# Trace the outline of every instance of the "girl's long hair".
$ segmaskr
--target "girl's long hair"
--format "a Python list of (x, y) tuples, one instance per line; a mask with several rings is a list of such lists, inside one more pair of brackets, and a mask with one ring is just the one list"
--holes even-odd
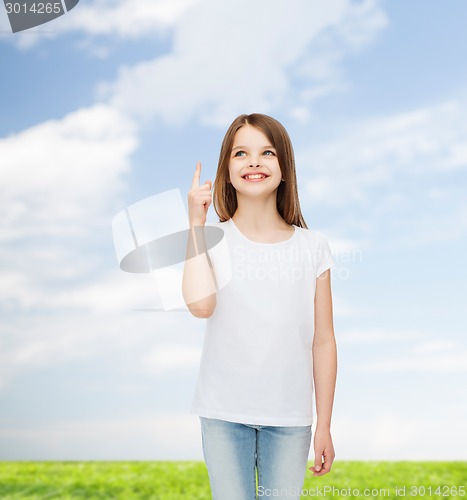
[(276, 150), (283, 180), (277, 188), (277, 209), (282, 218), (289, 224), (293, 224), (297, 226), (307, 228), (305, 221), (301, 212), (298, 193), (293, 146), (289, 136), (283, 125), (275, 119), (267, 115), (255, 113), (253, 114), (242, 114), (233, 121), (226, 133), (221, 148), (213, 191), (213, 206), (219, 217), (219, 222), (224, 222), (232, 217), (238, 206), (235, 187), (229, 181), (229, 162), (235, 134), (244, 125), (249, 124), (261, 130), (268, 138)]

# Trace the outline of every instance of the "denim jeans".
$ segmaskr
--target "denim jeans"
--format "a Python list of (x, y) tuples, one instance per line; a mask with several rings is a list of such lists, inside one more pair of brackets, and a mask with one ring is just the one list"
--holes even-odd
[(300, 499), (300, 493), (303, 487), (311, 441), (311, 426), (269, 426), (237, 423), (200, 416), (203, 452), (208, 472), (213, 500), (251, 500), (265, 498), (275, 498)]

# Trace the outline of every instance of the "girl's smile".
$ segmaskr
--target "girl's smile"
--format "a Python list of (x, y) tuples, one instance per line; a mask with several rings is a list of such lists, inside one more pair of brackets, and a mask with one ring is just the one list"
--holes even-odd
[(264, 174), (248, 174), (242, 178), (248, 182), (260, 182), (270, 177)]

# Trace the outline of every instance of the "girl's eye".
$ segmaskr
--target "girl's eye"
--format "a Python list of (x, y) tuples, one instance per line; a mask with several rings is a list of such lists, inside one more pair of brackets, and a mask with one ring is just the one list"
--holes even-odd
[[(268, 156), (275, 156), (275, 154), (274, 152), (270, 150), (266, 150), (263, 154), (267, 155)], [(234, 155), (234, 157), (239, 156), (247, 153), (244, 152), (246, 151), (240, 150), (238, 150)]]

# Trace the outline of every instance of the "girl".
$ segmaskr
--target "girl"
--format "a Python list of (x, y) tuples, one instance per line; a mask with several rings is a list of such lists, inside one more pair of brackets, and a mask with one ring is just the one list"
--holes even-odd
[[(222, 500), (249, 500), (262, 496), (300, 499), (311, 441), (313, 417), (313, 391), (316, 398), (316, 421), (313, 476), (329, 473), (335, 456), (330, 428), (337, 369), (337, 356), (333, 325), (330, 268), (334, 263), (326, 237), (319, 231), (307, 228), (300, 209), (292, 144), (285, 128), (271, 116), (256, 114), (238, 116), (230, 126), (223, 140), (212, 197), (210, 180), (200, 185), (201, 165), (198, 161), (188, 196), (190, 235), (183, 279), (183, 295), (190, 312), (198, 318), (207, 318), (204, 345), (196, 391), (191, 411), (200, 417), (203, 452), (208, 471), (213, 499)], [(229, 253), (229, 261), (222, 261), (207, 252), (205, 228), (207, 212), (213, 199), (220, 222), (212, 225), (223, 230)], [(227, 285), (219, 289), (216, 280), (227, 269), (231, 270)]]

